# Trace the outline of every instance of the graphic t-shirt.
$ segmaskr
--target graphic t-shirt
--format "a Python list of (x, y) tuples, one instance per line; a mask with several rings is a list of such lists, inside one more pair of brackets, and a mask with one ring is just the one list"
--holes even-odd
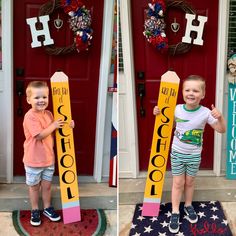
[(175, 117), (176, 127), (172, 144), (172, 147), (175, 151), (186, 154), (200, 154), (202, 150), (203, 138), (203, 134), (206, 123), (211, 125), (217, 121), (211, 114), (211, 111), (207, 107), (201, 106), (194, 110), (187, 110), (184, 104), (180, 104), (176, 106), (175, 113)]

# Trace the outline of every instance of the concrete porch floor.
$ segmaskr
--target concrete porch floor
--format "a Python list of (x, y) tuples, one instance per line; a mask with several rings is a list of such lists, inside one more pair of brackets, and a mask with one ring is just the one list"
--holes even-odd
[[(224, 212), (226, 216), (232, 232), (234, 236), (236, 236), (236, 185), (234, 180), (226, 180), (225, 177), (214, 177), (199, 176), (201, 177), (196, 177), (196, 181), (194, 197), (193, 201), (206, 201), (217, 200), (221, 202)], [(128, 236), (134, 212), (135, 206), (138, 203), (142, 203), (143, 199), (144, 192), (146, 180), (147, 179), (143, 178), (138, 179), (120, 179), (119, 182), (119, 236)], [(171, 202), (171, 191), (172, 177), (166, 177), (163, 189), (162, 202)]]
[[(117, 210), (117, 188), (112, 188), (108, 186), (108, 183), (80, 183), (79, 188), (80, 204), (82, 209), (93, 209), (97, 208), (102, 209)], [(10, 211), (18, 209), (25, 210), (30, 209), (30, 204), (28, 194), (28, 189), (26, 184), (19, 183), (21, 184), (0, 184), (0, 211)], [(59, 184), (52, 184), (52, 203), (55, 209), (61, 209), (61, 205), (60, 190)]]
[[(195, 181), (195, 185), (194, 200), (201, 201), (216, 200), (226, 202), (236, 202), (236, 180), (228, 180), (224, 177), (206, 176), (198, 176)], [(124, 205), (131, 205), (139, 203), (143, 201), (143, 197), (145, 186), (146, 178), (141, 178), (137, 179), (119, 179), (119, 204)], [(166, 177), (163, 188), (162, 201), (167, 202), (171, 200), (171, 195), (172, 177)]]

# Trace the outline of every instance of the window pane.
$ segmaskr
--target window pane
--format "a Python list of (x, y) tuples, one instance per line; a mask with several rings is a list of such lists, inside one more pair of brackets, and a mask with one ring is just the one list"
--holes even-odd
[(228, 58), (232, 56), (232, 55), (236, 53), (236, 0), (232, 0), (230, 1), (229, 16), (229, 23), (228, 40)]

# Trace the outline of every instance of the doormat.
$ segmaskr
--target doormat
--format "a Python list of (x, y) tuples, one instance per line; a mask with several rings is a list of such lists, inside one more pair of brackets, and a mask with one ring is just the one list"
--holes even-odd
[(184, 209), (184, 205), (183, 201), (180, 205), (180, 229), (178, 233), (174, 234), (170, 233), (168, 227), (171, 214), (172, 207), (171, 203), (162, 203), (160, 208), (159, 217), (146, 217), (141, 216), (142, 208), (142, 204), (137, 204), (135, 210), (129, 236), (141, 236), (145, 235), (152, 236), (169, 236), (173, 235), (180, 236), (218, 236), (218, 235), (225, 236), (233, 236), (228, 224), (227, 220), (224, 214), (223, 210), (219, 201), (205, 201), (203, 202), (193, 202), (192, 204), (195, 210), (198, 215), (198, 223), (194, 224), (189, 223), (185, 216)]
[[(31, 211), (27, 210), (13, 211), (12, 218), (13, 216), (13, 222), (15, 229), (19, 235), (24, 236), (35, 236), (40, 235), (40, 236), (44, 235), (51, 236), (69, 236), (67, 235), (74, 236), (100, 236), (104, 235), (106, 228), (106, 217), (104, 211), (100, 209), (96, 210), (97, 209), (89, 209), (83, 210), (82, 208), (81, 213), (81, 220), (82, 221), (68, 224), (63, 224), (62, 220), (58, 222), (52, 222), (45, 216), (41, 213), (41, 225), (37, 227), (31, 225), (30, 223)], [(62, 217), (62, 210), (57, 211)]]

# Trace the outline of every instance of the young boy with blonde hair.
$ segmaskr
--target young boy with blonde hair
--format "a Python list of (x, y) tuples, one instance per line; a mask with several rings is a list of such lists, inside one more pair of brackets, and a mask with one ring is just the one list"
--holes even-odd
[[(180, 219), (179, 207), (183, 192), (185, 197), (185, 205), (184, 210), (188, 220), (191, 223), (195, 223), (198, 221), (198, 217), (192, 205), (192, 201), (194, 192), (194, 182), (200, 165), (203, 140), (203, 134), (206, 123), (207, 123), (215, 130), (220, 133), (224, 133), (226, 130), (226, 125), (225, 120), (220, 111), (212, 105), (211, 110), (199, 104), (205, 96), (205, 81), (202, 77), (195, 75), (190, 75), (183, 83), (182, 93), (185, 104), (180, 104), (175, 107), (175, 130), (172, 144), (170, 158), (171, 156), (171, 169), (173, 177), (172, 190), (172, 213), (169, 225), (169, 231), (172, 233), (178, 233), (179, 229), (179, 217)], [(153, 112), (154, 115), (158, 115), (160, 112), (159, 108), (155, 105)]]
[[(52, 221), (58, 221), (62, 218), (56, 213), (51, 205), (51, 184), (53, 176), (55, 159), (53, 147), (53, 132), (57, 129), (63, 127), (64, 123), (62, 119), (54, 120), (52, 113), (47, 109), (49, 102), (49, 89), (46, 82), (38, 81), (34, 81), (29, 83), (26, 90), (27, 102), (31, 105), (31, 109), (24, 115), (23, 127), (25, 136), (24, 149), (24, 155), (23, 159), (26, 175), (26, 183), (29, 188), (29, 196), (31, 203), (31, 207), (32, 207), (30, 223), (34, 226), (39, 226), (41, 223), (39, 205), (39, 199), (40, 191), (42, 194), (43, 205), (44, 207), (43, 214)], [(74, 127), (73, 120), (70, 127)]]

